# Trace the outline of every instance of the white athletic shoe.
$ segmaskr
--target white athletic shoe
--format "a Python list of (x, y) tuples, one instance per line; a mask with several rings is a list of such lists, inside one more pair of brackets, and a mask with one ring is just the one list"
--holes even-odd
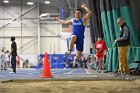
[(17, 72), (12, 72), (14, 71), (8, 73), (12, 74), (15, 74)]

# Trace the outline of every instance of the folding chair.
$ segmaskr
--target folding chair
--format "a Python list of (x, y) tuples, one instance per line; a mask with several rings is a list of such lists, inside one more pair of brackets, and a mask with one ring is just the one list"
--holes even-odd
[(136, 74), (140, 67), (140, 61), (133, 61), (133, 63), (137, 63), (138, 64), (136, 68), (134, 70), (132, 74), (132, 75), (136, 75)]

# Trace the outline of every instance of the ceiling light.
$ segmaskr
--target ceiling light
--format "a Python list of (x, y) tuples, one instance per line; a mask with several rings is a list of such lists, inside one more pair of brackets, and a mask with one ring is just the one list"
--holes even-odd
[(45, 4), (50, 4), (50, 1), (45, 1)]
[(5, 0), (2, 2), (6, 3), (9, 3), (9, 0)]
[(33, 5), (35, 3), (31, 2), (27, 2), (27, 5)]

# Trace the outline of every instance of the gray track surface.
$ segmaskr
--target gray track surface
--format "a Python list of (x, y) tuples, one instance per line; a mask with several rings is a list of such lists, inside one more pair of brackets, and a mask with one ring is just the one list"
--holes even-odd
[(91, 69), (84, 69), (80, 68), (76, 69), (51, 69), (51, 73), (53, 77), (54, 78), (42, 78), (40, 77), (42, 73), (42, 70), (40, 69), (35, 69), (31, 68), (21, 69), (17, 68), (17, 73), (15, 74), (11, 74), (9, 73), (11, 70), (0, 71), (0, 81), (3, 82), (1, 81), (16, 80), (35, 80), (33, 79), (41, 80), (51, 80), (49, 79), (54, 80), (119, 80), (117, 79), (122, 80), (129, 80), (140, 79), (140, 76), (128, 76), (124, 78), (123, 79), (120, 75), (116, 77), (111, 73), (104, 73), (104, 71), (100, 72), (102, 73), (97, 73), (95, 70)]

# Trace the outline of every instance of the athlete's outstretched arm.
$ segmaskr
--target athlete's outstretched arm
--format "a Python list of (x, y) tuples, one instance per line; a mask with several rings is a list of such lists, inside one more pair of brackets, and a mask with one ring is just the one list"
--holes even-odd
[(55, 17), (54, 20), (60, 22), (62, 24), (72, 24), (72, 20), (62, 20), (58, 17)]
[(92, 14), (92, 11), (86, 6), (87, 5), (82, 3), (81, 8), (85, 9), (87, 13), (86, 14), (83, 18), (83, 22), (85, 22), (89, 19)]

